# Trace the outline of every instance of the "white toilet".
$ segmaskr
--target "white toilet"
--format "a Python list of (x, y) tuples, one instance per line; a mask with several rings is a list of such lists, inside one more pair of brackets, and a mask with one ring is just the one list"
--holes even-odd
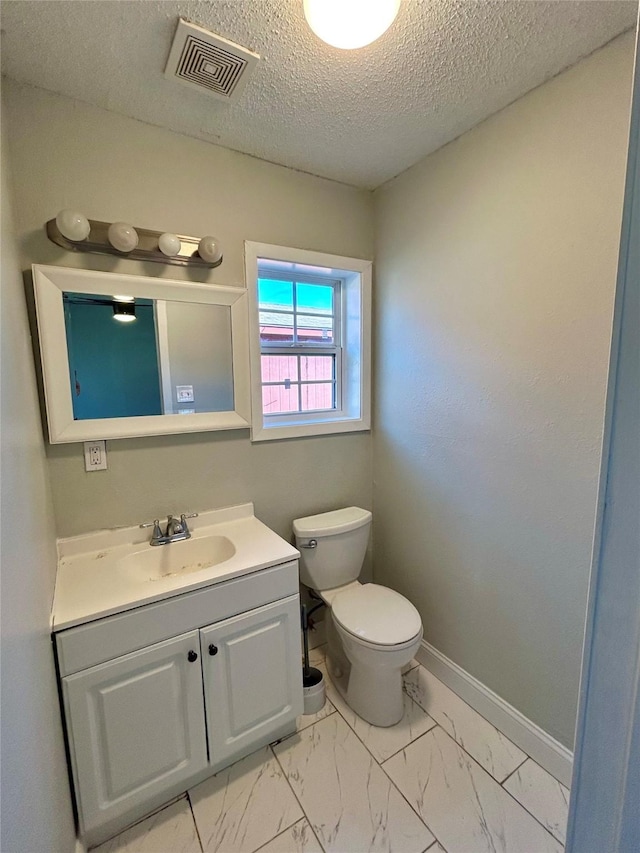
[(365, 556), (371, 525), (371, 513), (356, 506), (294, 520), (293, 525), (297, 547), (301, 552), (300, 577), (302, 583), (319, 593), (328, 606), (330, 616), (327, 620), (328, 668), (333, 682), (351, 708), (366, 721), (377, 726), (392, 726), (403, 716), (402, 668), (412, 659), (422, 640), (422, 624), (418, 611), (405, 597), (392, 590), (377, 584), (360, 584), (357, 579)]

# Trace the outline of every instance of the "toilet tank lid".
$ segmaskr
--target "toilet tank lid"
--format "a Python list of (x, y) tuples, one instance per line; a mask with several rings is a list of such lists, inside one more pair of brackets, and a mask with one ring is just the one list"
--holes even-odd
[(341, 509), (305, 517), (294, 520), (293, 525), (294, 534), (301, 537), (330, 536), (351, 531), (369, 523), (372, 517), (371, 512), (357, 507), (349, 507)]

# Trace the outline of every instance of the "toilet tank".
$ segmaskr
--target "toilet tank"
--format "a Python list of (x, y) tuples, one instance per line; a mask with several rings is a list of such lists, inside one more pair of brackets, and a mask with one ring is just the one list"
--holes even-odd
[[(310, 588), (320, 591), (344, 585), (357, 579), (363, 564), (368, 542), (372, 516), (370, 511), (356, 507), (350, 507), (298, 519), (293, 522), (296, 546), (301, 552), (300, 569), (300, 581)], [(312, 539), (318, 544), (314, 548), (307, 547)]]

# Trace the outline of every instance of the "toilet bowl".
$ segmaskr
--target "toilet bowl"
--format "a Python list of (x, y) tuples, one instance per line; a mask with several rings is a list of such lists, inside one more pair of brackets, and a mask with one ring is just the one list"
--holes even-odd
[(378, 584), (361, 584), (357, 579), (365, 556), (371, 522), (371, 512), (355, 507), (343, 509), (294, 520), (296, 544), (301, 554), (300, 576), (302, 583), (316, 591), (328, 605), (327, 634), (327, 661), (329, 674), (337, 689), (351, 708), (366, 721), (377, 726), (392, 726), (403, 716), (402, 668), (412, 659), (422, 640), (422, 625), (418, 611), (403, 595)]

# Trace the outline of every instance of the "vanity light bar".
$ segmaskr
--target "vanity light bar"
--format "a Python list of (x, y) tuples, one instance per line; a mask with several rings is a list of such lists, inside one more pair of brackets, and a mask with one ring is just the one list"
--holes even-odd
[[(48, 238), (57, 245), (67, 250), (120, 256), (128, 259), (150, 261), (185, 267), (216, 268), (222, 263), (223, 257), (219, 242), (215, 237), (207, 236), (200, 238), (172, 234), (140, 228), (134, 228), (126, 223), (111, 223), (86, 219), (80, 214), (73, 214), (70, 218), (71, 211), (61, 211), (56, 218), (48, 221), (45, 227)], [(70, 235), (66, 236), (60, 226)]]

